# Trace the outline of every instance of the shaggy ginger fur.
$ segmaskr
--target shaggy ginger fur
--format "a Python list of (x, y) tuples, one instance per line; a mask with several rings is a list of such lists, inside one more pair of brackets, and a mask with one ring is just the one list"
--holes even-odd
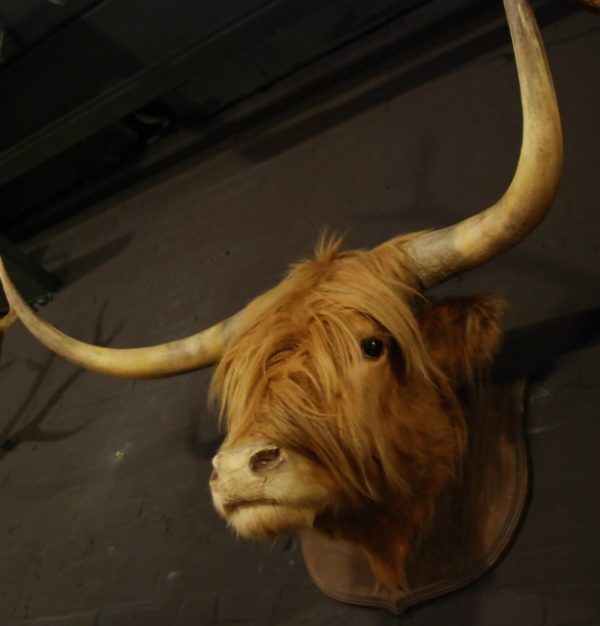
[[(456, 392), (457, 385), (472, 380), (475, 371), (489, 360), (499, 341), (500, 300), (488, 296), (432, 304), (420, 294), (405, 264), (398, 238), (371, 251), (339, 252), (340, 241), (321, 242), (314, 259), (297, 263), (278, 286), (253, 301), (246, 309), (243, 326), (226, 351), (214, 375), (211, 394), (219, 403), (229, 431), (222, 451), (238, 449), (252, 441), (268, 441), (303, 458), (311, 468), (292, 475), (298, 490), (290, 487), (275, 496), (275, 502), (239, 531), (250, 536), (270, 536), (290, 529), (285, 520), (286, 503), (309, 510), (313, 526), (321, 532), (353, 542), (366, 553), (379, 580), (391, 589), (407, 587), (406, 558), (428, 523), (440, 493), (456, 473), (465, 449), (466, 429)], [(379, 358), (366, 357), (361, 350), (361, 340), (371, 337), (382, 339), (385, 349)]]

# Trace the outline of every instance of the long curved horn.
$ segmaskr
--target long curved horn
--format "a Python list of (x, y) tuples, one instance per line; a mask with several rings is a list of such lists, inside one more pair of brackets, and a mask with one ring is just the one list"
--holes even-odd
[(518, 165), (511, 184), (499, 201), (482, 212), (449, 227), (424, 233), (405, 244), (403, 248), (413, 265), (423, 288), (430, 287), (456, 274), (481, 264), (515, 245), (527, 236), (544, 217), (555, 195), (562, 168), (562, 136), (559, 112), (551, 76), (542, 40), (531, 8), (526, 0), (503, 0), (511, 34), (517, 66), (523, 113), (523, 136)]
[(149, 347), (122, 349), (103, 347), (82, 342), (67, 336), (39, 317), (23, 299), (10, 279), (0, 258), (0, 279), (12, 310), (34, 336), (49, 349), (70, 361), (84, 368), (119, 377), (144, 379), (166, 377), (202, 368), (216, 363), (220, 358), (226, 345), (237, 329), (241, 316), (241, 312), (203, 331), (185, 338)]

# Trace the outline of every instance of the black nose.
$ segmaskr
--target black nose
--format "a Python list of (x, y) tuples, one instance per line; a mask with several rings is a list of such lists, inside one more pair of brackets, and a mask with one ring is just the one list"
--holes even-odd
[(269, 447), (253, 454), (250, 458), (249, 463), (251, 471), (258, 472), (269, 470), (275, 468), (283, 462), (283, 458), (280, 449), (276, 447)]

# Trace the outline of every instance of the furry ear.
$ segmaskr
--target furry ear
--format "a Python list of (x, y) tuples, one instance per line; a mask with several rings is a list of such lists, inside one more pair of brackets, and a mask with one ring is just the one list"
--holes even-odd
[(440, 370), (454, 383), (472, 382), (476, 371), (489, 364), (501, 342), (501, 320), (506, 303), (502, 298), (490, 295), (482, 295), (429, 303), (423, 312), (421, 326), (424, 340), (428, 347), (431, 358)]

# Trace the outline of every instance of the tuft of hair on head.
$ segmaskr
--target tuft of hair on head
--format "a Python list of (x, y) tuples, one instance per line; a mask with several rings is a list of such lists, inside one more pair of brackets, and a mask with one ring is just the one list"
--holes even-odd
[(335, 233), (326, 226), (321, 232), (316, 243), (314, 250), (314, 255), (317, 261), (324, 263), (329, 263), (335, 259), (339, 255), (341, 246), (344, 240), (344, 236)]

